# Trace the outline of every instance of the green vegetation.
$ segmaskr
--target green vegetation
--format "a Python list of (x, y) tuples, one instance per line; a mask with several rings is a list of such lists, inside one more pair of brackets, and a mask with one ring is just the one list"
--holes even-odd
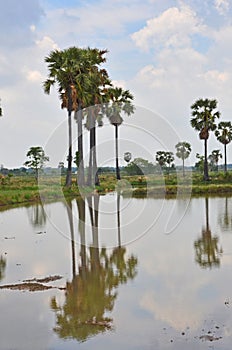
[[(166, 195), (174, 195), (178, 192), (179, 193), (195, 195), (198, 194), (232, 194), (232, 172), (215, 172), (211, 173), (210, 181), (206, 184), (200, 173), (194, 172), (192, 178), (190, 173), (186, 172), (184, 178), (182, 175), (177, 177), (176, 172), (165, 176), (157, 173), (152, 175), (134, 175), (130, 176), (126, 175), (121, 176), (121, 180), (118, 182), (114, 174), (105, 174), (99, 175), (101, 183), (101, 185), (93, 187), (87, 187), (82, 188), (82, 193), (91, 193), (95, 191), (101, 194), (105, 194), (112, 191), (119, 190), (125, 195), (140, 196), (146, 196), (147, 194), (158, 197)], [(10, 205), (24, 203), (31, 203), (41, 201), (47, 202), (52, 201), (63, 200), (63, 198), (77, 198), (80, 194), (75, 177), (72, 178), (72, 184), (68, 189), (65, 185), (66, 177), (52, 176), (44, 176), (38, 186), (35, 176), (6, 176), (0, 175), (0, 206), (5, 205)]]
[(27, 167), (29, 167), (34, 170), (36, 180), (38, 181), (39, 170), (40, 168), (41, 170), (45, 163), (49, 161), (49, 157), (46, 156), (44, 151), (41, 146), (37, 146), (35, 147), (31, 147), (29, 151), (28, 151), (26, 155), (26, 156), (30, 159), (23, 164)]

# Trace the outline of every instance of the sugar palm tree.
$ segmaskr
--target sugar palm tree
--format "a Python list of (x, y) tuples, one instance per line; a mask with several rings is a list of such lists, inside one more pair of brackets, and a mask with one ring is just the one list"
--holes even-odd
[(67, 187), (71, 185), (72, 153), (72, 132), (71, 115), (74, 110), (76, 118), (78, 129), (78, 150), (79, 154), (78, 175), (78, 184), (82, 185), (84, 182), (83, 146), (83, 139), (82, 122), (83, 116), (82, 109), (92, 104), (94, 91), (96, 90), (94, 76), (98, 70), (98, 65), (105, 61), (104, 55), (107, 51), (106, 50), (90, 49), (91, 48), (83, 49), (75, 47), (70, 48), (62, 51), (55, 50), (51, 52), (49, 56), (45, 58), (45, 62), (48, 63), (49, 74), (48, 78), (44, 83), (44, 91), (49, 94), (51, 88), (54, 84), (58, 85), (59, 96), (62, 102), (61, 108), (67, 108), (68, 112), (69, 147), (68, 160), (68, 168), (66, 182)]
[(132, 103), (133, 97), (133, 95), (128, 91), (130, 90), (124, 90), (121, 88), (117, 87), (113, 87), (108, 89), (108, 95), (110, 99), (111, 103), (108, 107), (107, 110), (107, 114), (109, 118), (111, 124), (114, 125), (115, 129), (115, 147), (116, 169), (116, 177), (119, 181), (120, 177), (120, 173), (118, 157), (118, 127), (122, 124), (123, 120), (124, 119), (120, 116), (122, 112), (129, 116), (133, 113), (134, 113), (134, 107)]
[(217, 101), (214, 99), (211, 100), (206, 98), (207, 99), (199, 99), (191, 106), (192, 112), (192, 117), (190, 121), (191, 125), (195, 130), (200, 131), (199, 136), (201, 140), (204, 140), (204, 180), (207, 181), (209, 180), (208, 170), (207, 153), (207, 143), (209, 136), (209, 132), (216, 130), (216, 122), (215, 124), (216, 119), (220, 117), (219, 111), (216, 111), (217, 107)]
[(61, 108), (67, 108), (68, 112), (68, 145), (69, 143), (68, 152), (68, 166), (66, 180), (66, 186), (71, 186), (72, 180), (72, 126), (71, 117), (72, 111), (77, 109), (77, 102), (76, 95), (75, 80), (77, 73), (77, 63), (82, 54), (78, 51), (76, 52), (80, 56), (76, 56), (73, 60), (73, 51), (68, 49), (62, 51), (56, 50), (52, 51), (49, 56), (45, 57), (45, 61), (48, 65), (49, 74), (47, 80), (43, 83), (44, 92), (48, 94), (50, 93), (51, 87), (57, 84), (58, 88), (59, 96), (62, 102)]
[(218, 141), (224, 145), (224, 168), (225, 174), (227, 171), (227, 146), (232, 140), (232, 125), (230, 121), (226, 122), (220, 122), (215, 132), (215, 134), (217, 138)]
[(184, 142), (180, 142), (175, 146), (176, 148), (176, 156), (181, 159), (182, 159), (182, 164), (183, 176), (185, 176), (185, 171), (184, 162), (189, 156), (191, 152), (191, 146), (188, 142), (182, 141)]
[(96, 149), (96, 126), (102, 127), (103, 123), (103, 111), (105, 102), (108, 101), (107, 88), (111, 86), (111, 82), (108, 75), (107, 71), (104, 69), (96, 69), (91, 73), (92, 87), (92, 93), (91, 98), (89, 101), (89, 107), (85, 109), (84, 113), (86, 114), (86, 123), (85, 125), (90, 134), (89, 143), (90, 148), (89, 157), (89, 168), (88, 173), (87, 184), (90, 186), (94, 184), (99, 186), (99, 180), (97, 168)]

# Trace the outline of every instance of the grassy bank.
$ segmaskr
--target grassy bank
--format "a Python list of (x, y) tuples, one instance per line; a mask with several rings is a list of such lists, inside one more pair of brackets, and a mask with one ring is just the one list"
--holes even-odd
[[(100, 175), (100, 181), (101, 185), (95, 188), (85, 188), (80, 191), (86, 193), (96, 191), (103, 194), (116, 190), (120, 190), (124, 195), (132, 195), (133, 197), (148, 196), (160, 197), (166, 195), (187, 194), (195, 195), (208, 194), (232, 194), (232, 173), (222, 174), (224, 173), (215, 173), (211, 174), (210, 181), (204, 183), (202, 175), (194, 173), (188, 174), (184, 177), (180, 174), (174, 174), (163, 176), (158, 174), (145, 176), (122, 176), (122, 180), (118, 181), (113, 174)], [(31, 176), (24, 176), (20, 177), (4, 177), (0, 178), (0, 205), (10, 205), (14, 204), (35, 202), (40, 200), (47, 201), (59, 200), (65, 197), (70, 198), (81, 195), (77, 186), (75, 176), (73, 179), (73, 185), (69, 188), (65, 188), (64, 184), (65, 178), (54, 177), (44, 177), (40, 179), (39, 184), (37, 184), (35, 178)]]

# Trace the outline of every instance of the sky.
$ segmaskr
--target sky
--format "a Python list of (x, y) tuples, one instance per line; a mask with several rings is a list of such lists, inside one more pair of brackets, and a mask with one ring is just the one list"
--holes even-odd
[[(169, 150), (175, 153), (175, 144), (179, 141), (188, 141), (192, 146), (192, 152), (188, 162), (194, 165), (197, 153), (203, 154), (203, 142), (199, 140), (198, 133), (190, 127), (191, 105), (199, 98), (212, 98), (218, 100), (218, 109), (221, 113), (221, 120), (227, 121), (232, 119), (232, 44), (232, 0), (143, 0), (62, 0), (1, 0), (0, 19), (0, 94), (3, 116), (0, 120), (0, 164), (8, 168), (21, 167), (26, 160), (26, 154), (31, 146), (42, 146), (49, 154), (51, 166), (57, 166), (59, 161), (65, 161), (67, 152), (67, 112), (61, 109), (56, 89), (52, 90), (50, 96), (43, 93), (43, 82), (49, 74), (44, 59), (54, 48), (62, 50), (72, 46), (108, 49), (106, 67), (114, 84), (130, 90), (134, 97), (136, 113), (121, 125), (120, 164), (124, 165), (123, 160), (123, 152), (130, 151), (133, 157), (143, 157), (154, 162), (156, 150)], [(99, 165), (113, 164), (114, 150), (113, 140), (114, 136), (113, 126), (106, 125), (98, 131), (99, 152), (98, 157)], [(222, 145), (216, 141), (212, 133), (209, 139), (209, 153), (214, 149), (224, 150)], [(232, 163), (232, 146), (228, 145), (228, 160)], [(88, 136), (86, 132), (85, 148), (87, 157)]]

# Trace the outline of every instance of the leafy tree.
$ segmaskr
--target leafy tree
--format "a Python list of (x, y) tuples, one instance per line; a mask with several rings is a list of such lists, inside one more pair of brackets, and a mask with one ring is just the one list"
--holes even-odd
[[(3, 116), (1, 104), (0, 106), (0, 117), (2, 117)], [(1, 103), (1, 99), (0, 101)]]
[(227, 145), (231, 142), (232, 138), (232, 125), (230, 121), (226, 122), (220, 122), (215, 132), (215, 134), (217, 138), (218, 141), (224, 145), (224, 168), (225, 174), (227, 171)]
[(123, 119), (121, 115), (122, 112), (129, 116), (133, 113), (134, 113), (134, 107), (132, 103), (133, 97), (133, 95), (128, 91), (130, 90), (124, 90), (121, 88), (117, 87), (113, 87), (108, 89), (108, 96), (112, 103), (108, 105), (107, 108), (106, 112), (111, 124), (114, 125), (115, 129), (115, 147), (116, 169), (116, 176), (119, 181), (120, 177), (120, 173), (118, 157), (118, 127), (122, 124), (123, 120)]
[(208, 164), (207, 157), (208, 159), (207, 150), (207, 143), (209, 136), (209, 132), (216, 130), (216, 125), (215, 123), (216, 119), (220, 117), (219, 111), (216, 111), (217, 107), (217, 100), (213, 99), (212, 100), (205, 98), (207, 99), (199, 99), (191, 106), (192, 112), (192, 117), (190, 121), (191, 125), (195, 130), (200, 131), (199, 136), (201, 140), (204, 140), (204, 180), (207, 181), (209, 180), (208, 169)]
[(156, 154), (156, 160), (162, 169), (166, 169), (168, 172), (169, 173), (171, 166), (174, 166), (174, 157), (173, 152), (167, 151), (157, 151)]
[(222, 154), (221, 154), (220, 150), (213, 150), (211, 154), (210, 154), (208, 158), (210, 166), (211, 166), (211, 170), (215, 170), (218, 171), (218, 163), (220, 158), (222, 158)]
[(195, 164), (195, 168), (200, 171), (203, 172), (204, 170), (204, 156), (199, 154), (198, 152), (196, 155), (196, 157), (198, 160)]
[(155, 168), (154, 164), (153, 164), (147, 160), (142, 158), (136, 158), (125, 167), (125, 171), (130, 175), (139, 175), (150, 174), (154, 172)]
[(35, 173), (36, 180), (38, 181), (38, 177), (39, 169), (41, 169), (48, 160), (49, 162), (49, 157), (45, 155), (45, 153), (42, 147), (38, 146), (36, 146), (30, 148), (26, 155), (29, 159), (23, 164), (27, 167), (34, 169)]
[(184, 142), (180, 142), (175, 146), (176, 148), (176, 156), (181, 159), (182, 159), (182, 162), (183, 176), (185, 176), (185, 171), (184, 162), (189, 156), (191, 152), (191, 146), (188, 142), (182, 141)]

